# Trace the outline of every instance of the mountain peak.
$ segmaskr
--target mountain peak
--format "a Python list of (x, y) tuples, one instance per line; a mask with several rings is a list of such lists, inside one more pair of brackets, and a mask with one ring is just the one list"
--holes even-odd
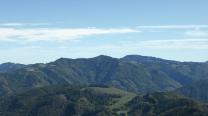
[(100, 55), (93, 58), (112, 58), (110, 59), (114, 58), (106, 55)]
[(7, 65), (12, 65), (16, 64), (11, 62), (8, 62), (0, 64), (0, 66)]
[(91, 59), (95, 61), (102, 62), (107, 62), (105, 61), (110, 62), (108, 61), (113, 62), (118, 62), (118, 60), (119, 59), (115, 58), (109, 56), (103, 55), (99, 55), (99, 56), (92, 58)]
[(138, 55), (128, 55), (124, 57), (123, 58), (127, 59), (125, 58), (130, 58), (135, 59), (133, 58), (140, 59), (158, 59), (162, 60), (162, 59), (150, 56), (146, 56)]
[(26, 66), (22, 64), (10, 63), (12, 62), (8, 62), (6, 63), (0, 64), (0, 72), (7, 72), (14, 71), (21, 68), (25, 67)]
[(62, 57), (58, 59), (54, 62), (59, 62), (73, 60), (70, 58), (64, 58)]

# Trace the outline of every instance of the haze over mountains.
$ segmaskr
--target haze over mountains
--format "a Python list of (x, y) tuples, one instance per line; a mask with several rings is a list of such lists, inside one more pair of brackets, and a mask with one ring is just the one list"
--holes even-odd
[[(43, 64), (41, 63), (28, 65), (8, 63), (2, 64), (0, 66), (0, 95), (1, 105), (6, 107), (0, 108), (4, 115), (2, 116), (19, 115), (42, 116), (47, 115), (44, 113), (53, 114), (62, 115), (74, 109), (74, 115), (81, 115), (85, 116), (93, 114), (96, 115), (118, 115), (123, 111), (122, 115), (126, 114), (134, 116), (137, 114), (142, 116), (147, 115), (151, 116), (158, 115), (169, 115), (173, 112), (178, 111), (179, 115), (189, 114), (190, 115), (204, 115), (208, 114), (206, 108), (203, 104), (208, 102), (208, 92), (206, 91), (208, 87), (208, 62), (180, 62), (151, 57), (136, 55), (129, 55), (122, 58), (114, 58), (107, 56), (101, 55), (93, 58), (81, 58), (77, 59), (61, 58), (53, 62)], [(109, 91), (112, 91), (112, 86), (114, 91), (120, 91), (122, 90), (127, 91), (129, 96), (122, 98), (123, 95), (118, 95), (106, 93), (105, 88)], [(96, 85), (95, 89), (105, 93), (101, 95), (91, 90), (86, 92), (81, 90), (92, 85)], [(83, 113), (79, 114), (76, 108), (83, 96), (85, 101), (80, 109)], [(100, 100), (104, 97), (106, 100), (106, 104), (101, 105)], [(120, 103), (118, 99), (123, 99), (127, 98), (125, 103)], [(72, 100), (78, 93), (84, 95)], [(201, 102), (201, 104), (184, 97), (188, 97)], [(60, 104), (60, 107), (57, 107), (49, 103)], [(164, 102), (170, 103), (169, 106), (163, 106)], [(98, 98), (95, 99), (88, 96), (94, 96), (95, 93)], [(105, 107), (108, 109), (100, 110), (99, 107)], [(148, 102), (148, 105), (140, 105), (144, 103)], [(50, 97), (47, 101), (44, 96)], [(98, 107), (98, 109), (92, 110), (94, 107)], [(71, 106), (72, 102), (76, 106)], [(120, 104), (119, 107), (114, 104)], [(89, 106), (89, 109), (83, 106)], [(44, 110), (45, 108), (49, 108), (49, 110)], [(176, 101), (176, 105), (172, 103)], [(110, 108), (115, 105), (117, 107)], [(68, 96), (70, 94), (72, 98)]]

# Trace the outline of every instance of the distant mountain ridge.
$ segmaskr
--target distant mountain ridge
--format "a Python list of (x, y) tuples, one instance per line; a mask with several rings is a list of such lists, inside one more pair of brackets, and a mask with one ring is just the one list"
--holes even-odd
[(122, 59), (136, 63), (142, 64), (146, 67), (150, 69), (160, 70), (162, 71), (176, 81), (183, 85), (185, 85), (198, 80), (205, 79), (207, 78), (208, 70), (208, 64), (205, 62), (181, 62), (169, 60), (165, 60), (160, 58), (151, 57), (135, 55), (129, 55), (123, 58)]
[(13, 63), (9, 62), (7, 63), (0, 64), (0, 73), (5, 73), (14, 71), (22, 68), (26, 66), (27, 65)]
[(53, 62), (45, 64), (19, 65), (12, 64), (14, 68), (6, 67), (0, 70), (6, 70), (0, 74), (0, 96), (13, 93), (26, 91), (36, 87), (41, 87), (43, 86), (65, 84), (84, 85), (96, 84), (99, 85), (106, 85), (125, 90), (138, 93), (139, 92), (144, 93), (160, 91), (171, 91), (181, 87), (185, 85), (202, 79), (206, 79), (208, 74), (208, 63), (184, 62), (180, 62), (144, 56), (135, 55), (131, 55), (121, 58), (114, 58), (107, 56), (102, 55), (92, 58), (83, 58), (75, 59), (61, 58)]

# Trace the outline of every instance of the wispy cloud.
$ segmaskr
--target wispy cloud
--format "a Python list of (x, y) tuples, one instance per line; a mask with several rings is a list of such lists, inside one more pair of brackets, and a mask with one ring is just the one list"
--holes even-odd
[(138, 43), (138, 45), (136, 46), (140, 46), (144, 48), (157, 49), (207, 49), (208, 51), (208, 39), (204, 38), (206, 39), (194, 38), (196, 39), (180, 39), (164, 40), (153, 40), (145, 41)]
[(197, 39), (185, 39), (179, 40), (181, 39), (164, 40), (149, 40), (137, 42), (124, 42), (120, 44), (112, 44), (100, 46), (95, 46), (93, 47), (99, 48), (105, 50), (111, 50), (120, 51), (118, 50), (135, 51), (149, 49), (157, 50), (160, 49), (166, 50), (171, 49), (178, 49), (180, 50), (185, 49), (194, 50), (192, 49), (201, 50), (208, 50), (208, 40), (206, 39), (199, 39), (195, 38)]
[(204, 28), (208, 28), (208, 25), (150, 25), (148, 26), (137, 26), (138, 29), (195, 29)]
[[(124, 42), (117, 44), (106, 44), (94, 46), (85, 47), (86, 50), (89, 51), (97, 51), (95, 52), (102, 51), (110, 51), (109, 53), (113, 52), (114, 53), (122, 52), (125, 53), (130, 53), (128, 52), (137, 53), (138, 51), (145, 50), (164, 50), (166, 51), (174, 49), (181, 50), (187, 49), (190, 50), (208, 50), (208, 40), (206, 39), (199, 39), (195, 38), (197, 39), (186, 39), (178, 40), (180, 39), (162, 40), (149, 40), (137, 42)], [(78, 49), (77, 51), (81, 50), (83, 48), (78, 47), (77, 49)], [(67, 47), (63, 49), (65, 49), (68, 47), (66, 46)]]
[(48, 23), (24, 23), (16, 22), (12, 22), (10, 23), (0, 23), (0, 26), (7, 27), (22, 27), (25, 26), (23, 27), (28, 26), (45, 26), (50, 24)]
[(187, 31), (185, 32), (185, 36), (189, 37), (193, 37), (204, 38), (208, 38), (208, 31), (197, 30), (193, 30), (191, 31)]
[(181, 39), (185, 39), (182, 37), (190, 38), (188, 39), (195, 38), (207, 38), (208, 40), (208, 25), (156, 25), (158, 26), (154, 25), (149, 25), (151, 26), (138, 26), (135, 28), (144, 32), (161, 32), (161, 30), (168, 30), (168, 32), (175, 32), (179, 34), (181, 34)]
[(4, 23), (0, 24), (0, 26), (23, 26), (25, 24), (21, 23)]
[(61, 41), (78, 39), (84, 37), (94, 35), (113, 34), (123, 34), (127, 33), (140, 32), (140, 31), (134, 29), (128, 28), (110, 28), (106, 29), (102, 28), (0, 28), (0, 41), (41, 41)]

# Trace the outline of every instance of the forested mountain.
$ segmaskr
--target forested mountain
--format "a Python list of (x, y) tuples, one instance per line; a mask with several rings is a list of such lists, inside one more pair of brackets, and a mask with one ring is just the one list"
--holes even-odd
[(24, 93), (7, 96), (0, 98), (0, 115), (3, 116), (177, 116), (206, 116), (208, 113), (207, 108), (203, 105), (194, 101), (173, 94), (165, 93), (155, 93), (142, 95), (138, 95), (117, 89), (104, 86), (100, 87), (96, 86), (92, 86), (88, 87), (84, 86), (77, 86), (63, 85), (61, 86), (50, 86), (33, 89)]
[(153, 57), (149, 57), (136, 55), (128, 55), (121, 59), (128, 61), (130, 61), (134, 63), (138, 63), (144, 65), (147, 69), (157, 71), (166, 75), (172, 79), (178, 82), (182, 85), (184, 85), (203, 79), (207, 79), (208, 77), (208, 63), (206, 62), (182, 62), (167, 60), (162, 59)]
[(138, 92), (143, 93), (159, 91), (170, 91), (201, 79), (206, 79), (208, 74), (208, 63), (184, 62), (180, 62), (161, 59), (158, 58), (134, 55), (127, 56), (123, 58), (118, 59), (107, 56), (101, 55), (101, 56), (90, 58), (73, 59), (61, 58), (53, 62), (48, 63), (44, 64), (40, 64), (25, 65), (13, 64), (9, 66), (0, 65), (0, 67), (4, 66), (4, 68), (0, 68), (2, 73), (0, 73), (0, 95), (3, 95), (30, 90), (31, 88), (52, 85), (66, 84), (81, 85), (97, 84), (98, 85), (106, 85), (125, 90), (138, 93)]
[(176, 90), (176, 92), (187, 97), (189, 97), (202, 102), (203, 103), (208, 103), (208, 81), (207, 79), (205, 80), (201, 80), (187, 85)]
[[(207, 106), (202, 103), (208, 103), (208, 95), (207, 91), (208, 79), (208, 63), (186, 62), (180, 62), (151, 57), (135, 55), (131, 55), (120, 58), (114, 58), (102, 55), (94, 58), (83, 58), (75, 59), (61, 58), (53, 62), (44, 64), (42, 63), (27, 65), (10, 63), (0, 64), (0, 116), (69, 116), (140, 116), (182, 116), (186, 115), (193, 116), (207, 116), (208, 114)], [(194, 101), (198, 99), (201, 103)]]

